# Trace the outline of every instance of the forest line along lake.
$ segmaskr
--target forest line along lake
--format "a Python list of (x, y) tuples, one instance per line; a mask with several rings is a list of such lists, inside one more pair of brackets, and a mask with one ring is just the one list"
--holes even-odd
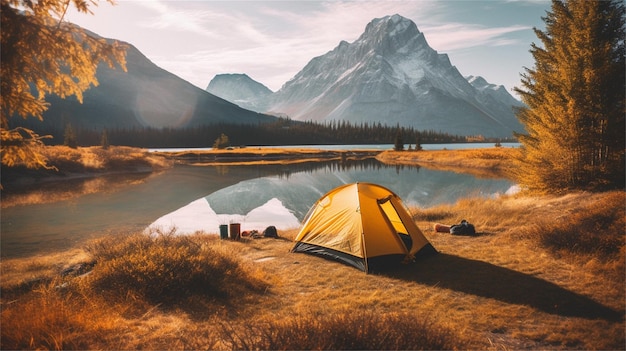
[[(292, 145), (270, 146), (245, 146), (242, 148), (259, 148), (298, 149), (340, 150), (352, 151), (353, 150), (392, 150), (395, 144), (357, 144), (353, 145), (319, 144), (313, 145)], [(496, 143), (445, 143), (443, 144), (421, 144), (422, 150), (446, 150), (477, 149), (494, 147)], [(206, 151), (215, 150), (212, 148), (148, 148), (148, 151), (155, 152), (172, 152), (195, 151)], [(517, 142), (503, 142), (500, 146), (507, 148), (518, 148), (521, 144)], [(413, 149), (415, 144), (404, 144), (406, 150), (410, 145)]]

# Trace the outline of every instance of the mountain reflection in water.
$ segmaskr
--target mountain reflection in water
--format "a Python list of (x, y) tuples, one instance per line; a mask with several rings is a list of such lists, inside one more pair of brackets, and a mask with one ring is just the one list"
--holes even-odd
[[(125, 235), (130, 232), (143, 230), (158, 219), (174, 213), (184, 214), (187, 206), (201, 199), (207, 203), (197, 202), (204, 210), (211, 209), (219, 221), (240, 220), (245, 229), (246, 220), (261, 218), (276, 211), (291, 223), (301, 221), (308, 210), (319, 197), (339, 185), (354, 182), (371, 182), (385, 186), (395, 192), (410, 206), (428, 207), (442, 203), (453, 203), (459, 198), (469, 196), (490, 196), (506, 192), (513, 183), (502, 179), (480, 179), (470, 175), (409, 166), (387, 166), (373, 159), (358, 161), (349, 159), (343, 160), (276, 165), (228, 166), (200, 166), (178, 165), (171, 169), (141, 178), (129, 175), (127, 179), (116, 176), (116, 186), (102, 192), (83, 194), (53, 202), (7, 207), (0, 212), (2, 227), (0, 257), (17, 257), (65, 249), (80, 245), (92, 238), (105, 235)], [(186, 212), (189, 222), (206, 223), (207, 218), (195, 217), (194, 212)], [(176, 216), (166, 223), (182, 228), (186, 224)], [(199, 229), (217, 234), (219, 228), (213, 223)], [(279, 227), (273, 216), (268, 216), (269, 222)], [(262, 229), (265, 224), (257, 221), (255, 225)], [(48, 184), (42, 186), (38, 191), (49, 189)], [(82, 188), (79, 184), (71, 183), (77, 188)]]
[(242, 230), (261, 230), (270, 225), (274, 225), (281, 230), (297, 227), (315, 201), (332, 189), (343, 184), (358, 182), (369, 182), (382, 185), (397, 193), (408, 206), (427, 207), (443, 203), (452, 203), (460, 198), (470, 196), (493, 196), (504, 193), (513, 185), (510, 181), (499, 179), (480, 179), (470, 175), (444, 171), (433, 170), (416, 166), (387, 166), (373, 159), (357, 160), (347, 160), (296, 164), (279, 166), (276, 175), (270, 175), (242, 181), (214, 192), (156, 220), (150, 227), (166, 230), (175, 226), (182, 233), (202, 230), (216, 232), (219, 225), (237, 222), (242, 224)]

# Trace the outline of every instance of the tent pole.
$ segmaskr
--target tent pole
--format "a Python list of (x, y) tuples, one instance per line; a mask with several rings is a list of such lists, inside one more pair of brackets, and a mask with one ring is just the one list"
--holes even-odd
[(365, 238), (364, 232), (362, 232), (362, 238), (361, 242), (363, 254), (364, 254), (365, 272), (367, 274), (369, 274), (368, 260), (368, 256), (366, 251)]

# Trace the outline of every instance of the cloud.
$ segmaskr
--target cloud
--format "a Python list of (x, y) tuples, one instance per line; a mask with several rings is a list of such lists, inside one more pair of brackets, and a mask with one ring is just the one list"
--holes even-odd
[(208, 83), (216, 74), (227, 73), (245, 73), (264, 84), (273, 90), (277, 90), (309, 61), (312, 57), (309, 53), (308, 48), (302, 48), (302, 43), (292, 42), (282, 42), (267, 46), (253, 46), (229, 49), (225, 51), (220, 48), (202, 50), (170, 56), (163, 56), (151, 57), (155, 63), (166, 70), (177, 73), (197, 86), (206, 87)]
[(137, 1), (136, 4), (142, 7), (146, 11), (154, 13), (153, 15), (143, 15), (144, 19), (139, 21), (139, 25), (145, 28), (150, 28), (159, 31), (175, 31), (212, 38), (218, 38), (219, 34), (213, 31), (206, 24), (216, 19), (213, 12), (193, 7), (181, 6), (177, 2), (152, 0), (153, 1)]
[(513, 45), (517, 42), (506, 35), (531, 28), (527, 26), (489, 27), (474, 24), (446, 22), (444, 18), (446, 3), (431, 1), (411, 1), (319, 2), (315, 1), (289, 2), (282, 6), (264, 2), (212, 2), (208, 3), (188, 2), (182, 3), (153, 1), (142, 3), (147, 10), (157, 13), (150, 26), (161, 31), (175, 30), (188, 37), (200, 35), (199, 44), (193, 49), (183, 49), (184, 43), (175, 43), (180, 52), (174, 55), (159, 54), (151, 56), (154, 62), (165, 69), (175, 72), (200, 87), (205, 87), (216, 73), (246, 73), (275, 91), (300, 70), (314, 57), (322, 55), (336, 47), (342, 39), (351, 42), (358, 38), (372, 19), (395, 14), (400, 14), (416, 22), (432, 47), (441, 52), (451, 52), (468, 48)]
[(421, 29), (424, 34), (431, 47), (439, 51), (451, 52), (453, 51), (476, 47), (515, 45), (520, 44), (517, 40), (504, 37), (505, 35), (530, 29), (533, 27), (517, 25), (506, 27), (487, 27), (476, 25), (457, 23), (450, 23), (431, 26), (426, 26)]
[[(232, 68), (217, 73), (247, 73), (253, 77), (255, 73), (264, 78), (260, 81), (275, 90), (298, 72), (314, 57), (322, 55), (336, 47), (341, 40), (354, 41), (361, 35), (367, 25), (372, 19), (398, 13), (402, 15), (415, 11), (416, 2), (305, 2), (290, 2), (288, 6), (275, 6), (262, 3), (254, 8), (254, 13), (239, 9), (234, 22), (242, 25), (231, 25), (229, 32), (232, 41), (240, 44), (228, 45), (228, 52), (221, 52), (219, 47), (195, 52), (194, 55), (197, 59), (212, 63), (213, 67)], [(425, 11), (439, 4), (432, 2), (420, 2), (420, 8)]]
[[(529, 41), (533, 39), (522, 39), (533, 23), (528, 20), (530, 12), (520, 12), (519, 6), (509, 6), (502, 2), (482, 2), (482, 7), (465, 1), (223, 1), (118, 0), (118, 6), (99, 6), (95, 16), (69, 16), (77, 23), (105, 36), (128, 41), (136, 46), (157, 65), (200, 87), (206, 87), (214, 75), (222, 73), (246, 73), (275, 91), (299, 71), (314, 57), (322, 55), (336, 47), (342, 39), (352, 43), (358, 38), (371, 20), (389, 15), (398, 14), (413, 20), (433, 48), (442, 53), (453, 53), (453, 64), (463, 66), (462, 60), (483, 56), (475, 54), (496, 48), (520, 46), (520, 41)], [(528, 63), (516, 63), (509, 59), (502, 63), (517, 77), (518, 67)], [(483, 68), (476, 66), (469, 73), (483, 75), (494, 67)], [(520, 51), (520, 57), (526, 54), (528, 43)], [(494, 9), (487, 12), (485, 3)]]

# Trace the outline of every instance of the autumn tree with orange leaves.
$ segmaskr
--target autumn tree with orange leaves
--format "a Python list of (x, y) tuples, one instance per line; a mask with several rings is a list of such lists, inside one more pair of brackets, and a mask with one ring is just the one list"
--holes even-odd
[(46, 96), (54, 94), (62, 98), (74, 96), (82, 103), (83, 92), (89, 88), (98, 85), (96, 73), (99, 64), (103, 63), (113, 68), (117, 65), (126, 71), (126, 47), (119, 43), (88, 35), (83, 29), (62, 20), (71, 6), (81, 13), (92, 14), (91, 8), (98, 5), (98, 0), (54, 0), (48, 1), (2, 0), (0, 4), (2, 29), (1, 34), (1, 94), (0, 107), (1, 161), (3, 165), (10, 166), (22, 165), (30, 168), (51, 167), (40, 151), (43, 145), (42, 139), (48, 137), (38, 135), (34, 131), (21, 127), (10, 129), (9, 120), (13, 118), (36, 118), (43, 121), (43, 114), (48, 107)]

